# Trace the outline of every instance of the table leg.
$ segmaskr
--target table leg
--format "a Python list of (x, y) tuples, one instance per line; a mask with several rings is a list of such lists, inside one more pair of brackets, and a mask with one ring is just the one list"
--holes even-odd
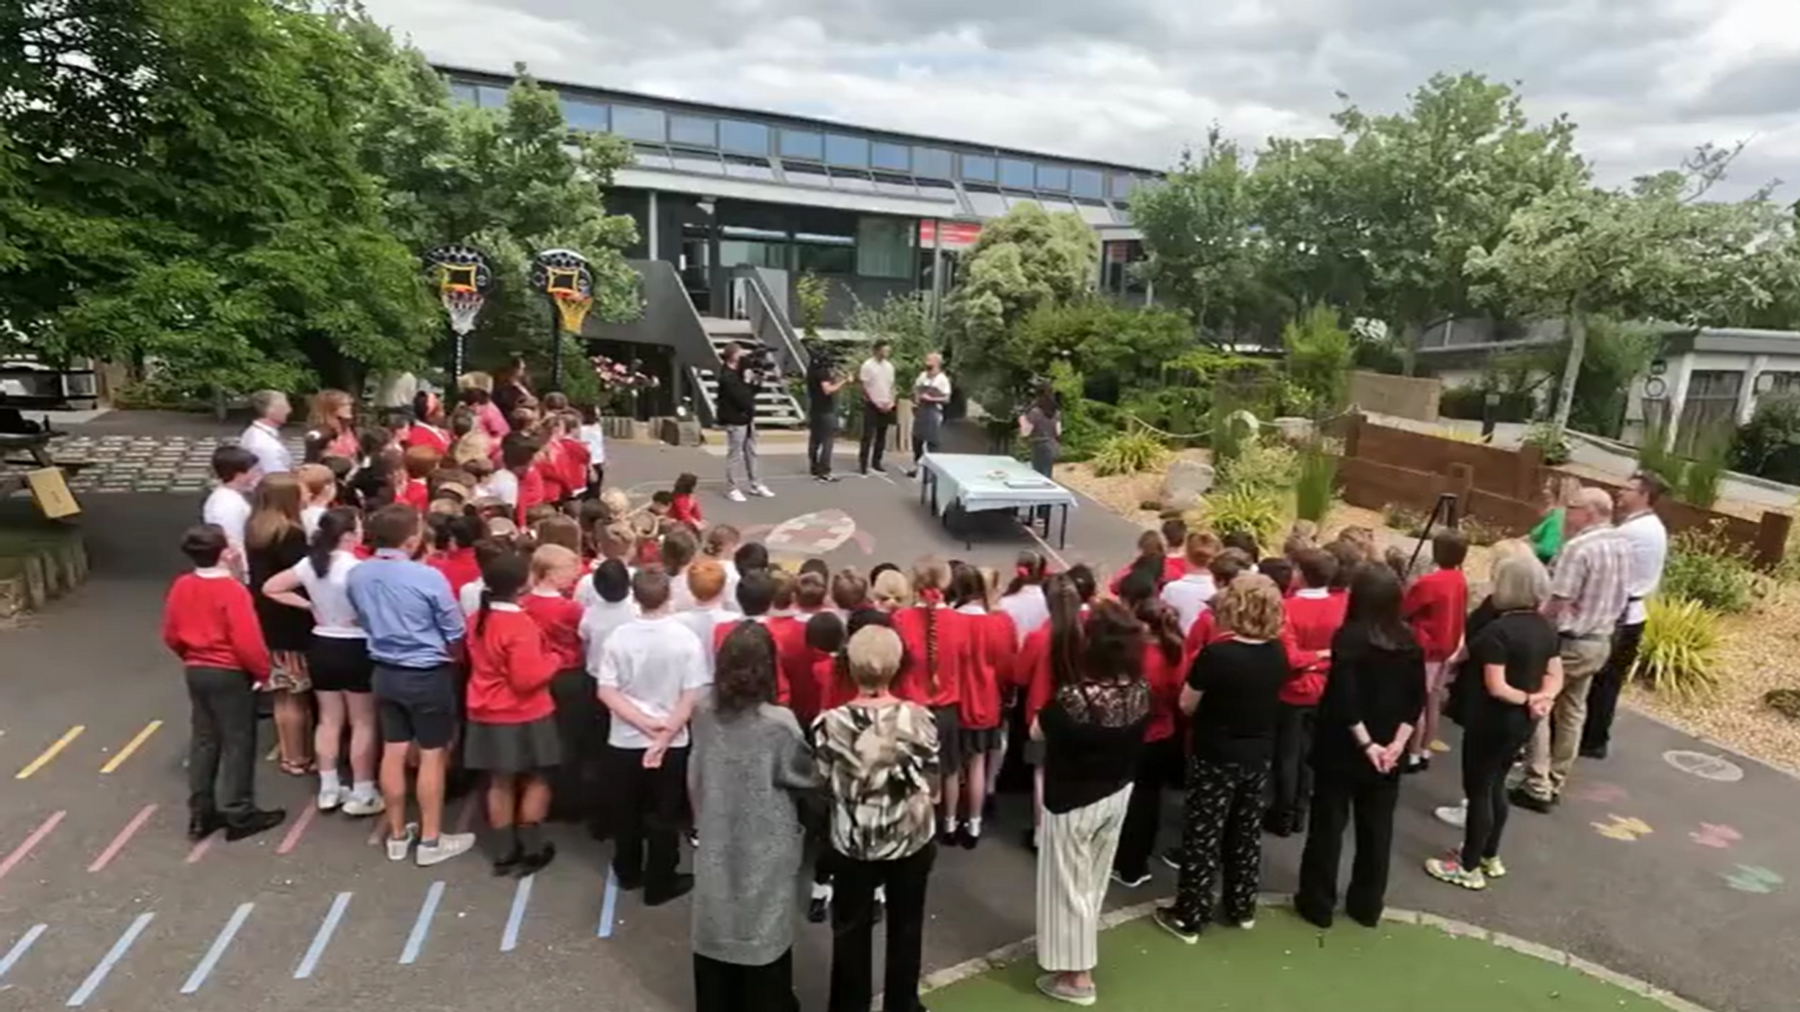
[[(1069, 513), (1069, 507), (1066, 503), (1062, 505), (1061, 526), (1059, 537), (1059, 550), (1066, 550), (1066, 541)], [(1048, 518), (1046, 515), (1046, 535), (1048, 532)]]
[(39, 467), (46, 468), (55, 466), (53, 456), (50, 452), (48, 446), (43, 444), (29, 446), (29, 453)]

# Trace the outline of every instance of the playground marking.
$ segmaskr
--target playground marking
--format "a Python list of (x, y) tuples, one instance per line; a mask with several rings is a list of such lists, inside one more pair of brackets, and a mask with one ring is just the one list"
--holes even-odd
[(213, 843), (220, 835), (220, 831), (214, 831), (194, 844), (185, 859), (185, 863), (191, 865), (200, 861), (210, 849)]
[(1718, 824), (1701, 823), (1699, 830), (1689, 833), (1690, 839), (1696, 844), (1717, 849), (1728, 849), (1743, 839), (1742, 834), (1731, 826)]
[(1571, 796), (1577, 800), (1605, 804), (1614, 804), (1627, 800), (1627, 792), (1621, 787), (1615, 784), (1603, 782), (1596, 782), (1571, 792)]
[(15, 779), (21, 780), (29, 778), (55, 758), (76, 738), (85, 730), (85, 725), (74, 725), (42, 753), (15, 774)]
[(285, 855), (293, 851), (297, 846), (303, 834), (317, 816), (318, 810), (316, 805), (308, 805), (297, 820), (292, 825), (276, 849), (276, 855)]
[(518, 881), (508, 918), (500, 945), (500, 952), (510, 952), (516, 948), (522, 923), (530, 898), (535, 875), (527, 875)]
[(1663, 753), (1664, 761), (1678, 770), (1700, 778), (1717, 782), (1730, 783), (1741, 781), (1745, 775), (1742, 767), (1720, 756), (1688, 750), (1670, 750)]
[(181, 994), (192, 994), (199, 990), (219, 961), (254, 908), (254, 903), (246, 902), (238, 906), (200, 962), (192, 972), (180, 990)]
[(1781, 885), (1784, 881), (1783, 876), (1767, 868), (1756, 866), (1738, 865), (1735, 870), (1722, 876), (1728, 885), (1735, 890), (1755, 894), (1768, 894), (1774, 892), (1776, 886)]
[(59, 810), (51, 815), (35, 830), (0, 862), (0, 879), (2, 879), (29, 855), (33, 848), (52, 832), (66, 815), (66, 810)]
[(136, 917), (66, 1002), (67, 1007), (81, 1007), (103, 983), (112, 970), (123, 958), (154, 917), (154, 913), (146, 912)]
[(162, 726), (162, 720), (152, 720), (131, 739), (109, 760), (100, 769), (101, 774), (110, 774), (115, 771)]
[(151, 803), (140, 810), (120, 831), (87, 868), (88, 873), (95, 873), (105, 868), (151, 817), (157, 809), (158, 805)]
[(432, 883), (409, 934), (398, 962), (402, 965), (410, 965), (416, 961), (422, 950), (430, 929), (431, 921), (438, 907), (445, 889), (445, 882), (441, 880)]
[(1651, 826), (1636, 817), (1626, 817), (1613, 813), (1609, 813), (1607, 822), (1592, 822), (1591, 824), (1599, 834), (1610, 839), (1626, 842), (1634, 842), (1641, 837), (1655, 832)]
[(597, 938), (607, 939), (612, 937), (615, 925), (615, 916), (618, 892), (616, 875), (609, 866), (605, 887), (602, 906), (597, 931)]
[(342, 919), (353, 894), (349, 892), (340, 892), (336, 896), (323, 921), (293, 975), (293, 979), (305, 979), (310, 978)]
[(39, 923), (29, 929), (0, 959), (0, 980), (4, 980), (5, 976), (20, 960), (37, 940), (47, 929), (47, 924)]

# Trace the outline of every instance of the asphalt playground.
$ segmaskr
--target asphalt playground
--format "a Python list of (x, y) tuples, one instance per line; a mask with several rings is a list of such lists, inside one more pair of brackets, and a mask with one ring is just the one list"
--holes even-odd
[[(606, 849), (572, 828), (558, 833), (558, 860), (533, 880), (498, 879), (473, 855), (429, 870), (384, 861), (369, 822), (310, 813), (311, 783), (259, 766), (259, 800), (289, 808), (288, 824), (250, 842), (190, 844), (184, 837), (186, 703), (178, 667), (156, 638), (162, 590), (182, 565), (173, 543), (198, 512), (201, 493), (118, 491), (83, 496), (93, 574), (87, 587), (0, 636), (0, 1009), (243, 1010), (505, 1007), (659, 1012), (691, 1007), (685, 903), (651, 911), (607, 882)], [(1418, 865), (1456, 840), (1429, 812), (1458, 798), (1453, 754), (1407, 785), (1398, 821), (1390, 902), (1517, 936), (1646, 981), (1717, 1012), (1765, 1012), (1798, 1007), (1800, 942), (1800, 782), (1628, 713), (1609, 761), (1582, 764), (1568, 801), (1552, 816), (1516, 812), (1505, 850), (1513, 874), (1480, 895), (1430, 881)], [(898, 474), (813, 484), (799, 454), (769, 454), (764, 465), (777, 498), (733, 505), (720, 494), (721, 461), (704, 450), (619, 446), (610, 454), (609, 483), (651, 489), (687, 470), (702, 475), (705, 515), (767, 536), (782, 527), (828, 533), (780, 539), (792, 555), (815, 543), (834, 566), (902, 563), (928, 551), (1004, 568), (1034, 539), (1015, 531), (963, 545), (925, 514), (913, 485)], [(1029, 802), (1011, 794), (981, 849), (942, 854), (932, 885), (925, 951), (927, 969), (949, 967), (1031, 935), (1034, 861), (1017, 843)], [(1115, 567), (1130, 557), (1135, 529), (1090, 502), (1074, 512), (1063, 560)], [(823, 1007), (830, 931), (801, 923), (795, 955), (803, 1008)], [(1264, 890), (1292, 890), (1300, 840), (1267, 841)], [(1173, 891), (1173, 873), (1158, 866), (1151, 886), (1109, 895), (1112, 906), (1137, 905)], [(482, 828), (474, 807), (453, 807), (451, 818)]]

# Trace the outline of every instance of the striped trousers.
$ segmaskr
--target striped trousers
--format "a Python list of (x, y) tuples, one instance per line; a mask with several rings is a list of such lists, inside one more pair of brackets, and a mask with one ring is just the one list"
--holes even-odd
[(1114, 794), (1086, 806), (1059, 814), (1045, 811), (1040, 832), (1037, 874), (1037, 911), (1038, 959), (1041, 967), (1048, 972), (1079, 972), (1092, 970), (1097, 963), (1097, 930), (1110, 874), (1133, 788), (1129, 783)]

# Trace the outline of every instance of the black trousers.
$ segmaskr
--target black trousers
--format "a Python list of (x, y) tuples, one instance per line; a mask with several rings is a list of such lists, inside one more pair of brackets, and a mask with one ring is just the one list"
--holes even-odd
[(686, 782), (688, 748), (670, 748), (665, 754), (660, 768), (644, 769), (643, 762), (646, 750), (610, 747), (615, 794), (614, 819), (614, 872), (622, 886), (633, 887), (641, 883), (649, 894), (670, 887), (679, 863), (679, 833), (688, 816)]
[(584, 669), (571, 669), (557, 674), (550, 685), (561, 752), (561, 763), (548, 774), (552, 788), (551, 820), (561, 822), (582, 822), (594, 819), (599, 807), (609, 712), (596, 699), (593, 680)]
[(1608, 660), (1592, 678), (1588, 692), (1586, 716), (1580, 746), (1584, 750), (1606, 749), (1610, 742), (1610, 735), (1617, 708), (1617, 702), (1625, 679), (1635, 663), (1644, 631), (1644, 623), (1617, 626)]
[(1175, 902), (1176, 917), (1185, 925), (1197, 929), (1214, 920), (1213, 901), (1214, 885), (1219, 882), (1222, 918), (1236, 924), (1254, 918), (1260, 882), (1262, 817), (1269, 770), (1269, 762), (1233, 763), (1195, 757), (1189, 765), (1181, 849), (1181, 862)]
[(1520, 749), (1530, 740), (1531, 730), (1529, 726), (1521, 734), (1476, 723), (1468, 727), (1462, 742), (1462, 783), (1467, 801), (1465, 836), (1460, 858), (1463, 868), (1475, 868), (1482, 859), (1497, 857), (1501, 838), (1510, 812), (1506, 789), (1507, 775)]
[(922, 936), (927, 888), (937, 849), (934, 843), (908, 858), (889, 861), (861, 861), (839, 854), (835, 859), (835, 880), (831, 922), (834, 930), (828, 1012), (868, 1012), (871, 1004), (874, 891), (879, 886), (886, 888), (886, 937), (884, 1002), (885, 1012), (915, 1012), (919, 1007), (918, 988), (922, 956)]
[(944, 410), (942, 406), (929, 406), (921, 405), (914, 411), (912, 431), (912, 449), (915, 466), (919, 458), (928, 452), (935, 452), (939, 449)]
[(832, 461), (836, 423), (836, 414), (810, 414), (808, 421), (809, 432), (808, 439), (808, 458), (810, 473), (816, 476), (829, 476), (832, 472)]
[(792, 949), (773, 962), (760, 966), (749, 966), (723, 962), (696, 953), (693, 957), (696, 1012), (798, 1012), (799, 1004), (792, 985)]
[(1316, 780), (1310, 810), (1310, 823), (1302, 858), (1296, 909), (1313, 921), (1328, 921), (1336, 905), (1341, 851), (1345, 830), (1354, 821), (1355, 847), (1350, 884), (1345, 896), (1345, 911), (1361, 924), (1372, 925), (1378, 921), (1384, 908), (1399, 784), (1398, 775), (1379, 776), (1371, 769), (1366, 776), (1357, 774), (1322, 776)]
[(1146, 743), (1140, 752), (1134, 783), (1113, 866), (1125, 878), (1138, 879), (1149, 872), (1148, 863), (1154, 851), (1160, 827), (1164, 789), (1181, 783), (1181, 770), (1184, 759), (1181, 738), (1173, 736), (1159, 741)]
[(253, 796), (256, 752), (257, 698), (249, 675), (242, 671), (209, 667), (187, 667), (185, 674), (191, 710), (191, 733), (189, 751), (189, 806), (191, 814), (217, 813), (228, 822), (245, 818), (254, 810)]
[(895, 409), (882, 411), (865, 402), (858, 457), (859, 469), (865, 471), (872, 467), (877, 470), (881, 469), (889, 430), (895, 420)]
[(1275, 731), (1274, 756), (1271, 772), (1271, 795), (1267, 822), (1281, 834), (1303, 831), (1313, 789), (1313, 771), (1309, 762), (1316, 708), (1311, 706), (1296, 706), (1283, 703), (1280, 707)]

